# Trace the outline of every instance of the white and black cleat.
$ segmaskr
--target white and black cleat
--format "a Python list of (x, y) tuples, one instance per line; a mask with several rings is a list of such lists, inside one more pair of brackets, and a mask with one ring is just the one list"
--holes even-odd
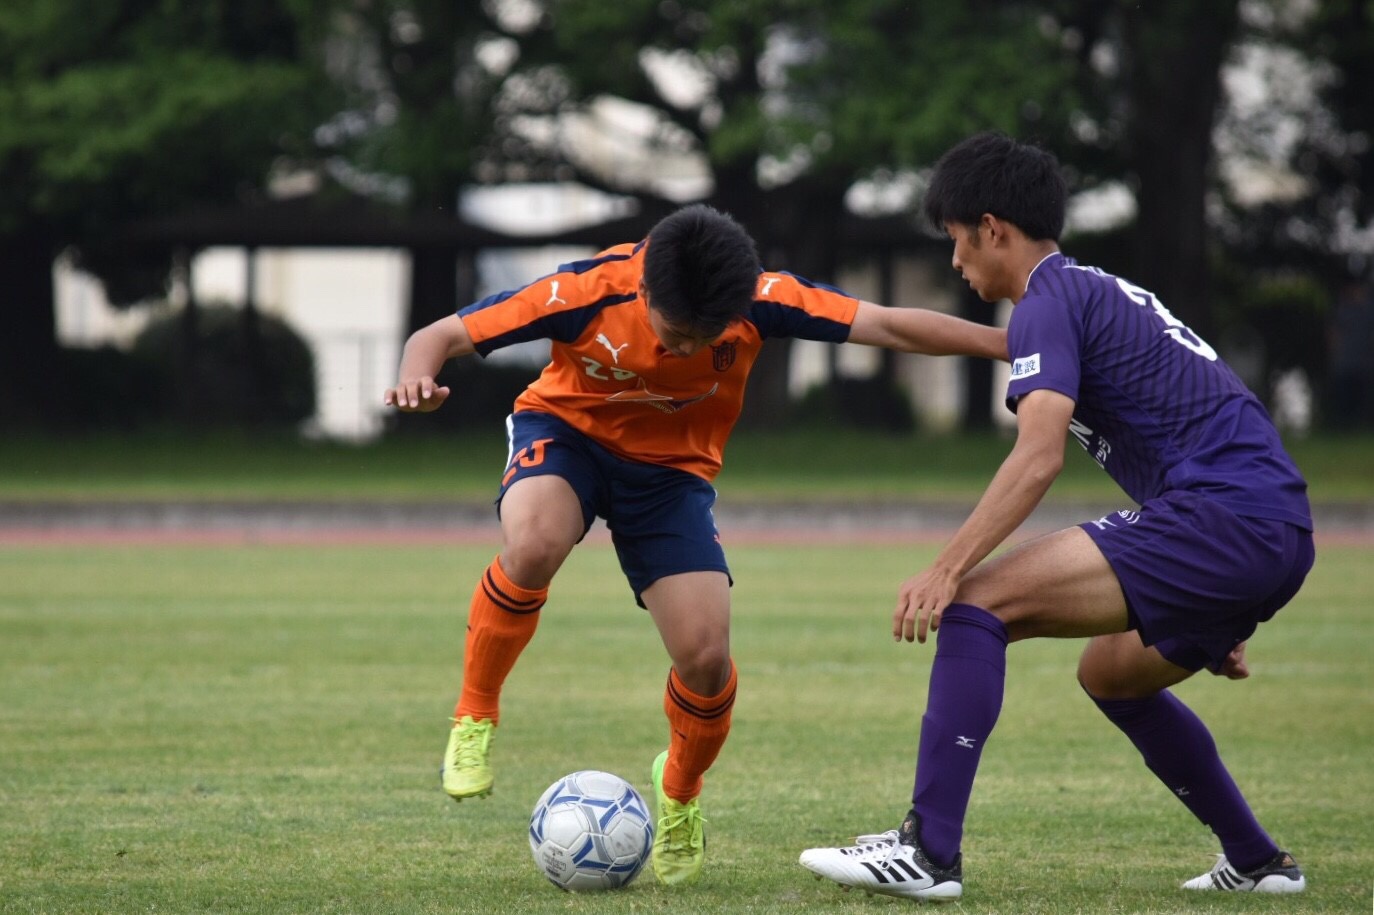
[(890, 830), (882, 834), (859, 836), (855, 845), (841, 848), (815, 848), (804, 851), (800, 857), (800, 863), (818, 877), (832, 879), (844, 889), (859, 888), (868, 893), (920, 900), (947, 901), (958, 899), (962, 894), (961, 856), (957, 856), (951, 866), (942, 867), (931, 862), (918, 842), (918, 824), (913, 814), (908, 816), (899, 830)]
[(1249, 871), (1241, 872), (1232, 865), (1224, 854), (1219, 856), (1217, 862), (1210, 871), (1182, 884), (1182, 888), (1192, 890), (1216, 890), (1238, 892), (1297, 893), (1305, 890), (1305, 878), (1295, 859), (1288, 852), (1280, 851), (1274, 858), (1259, 867)]

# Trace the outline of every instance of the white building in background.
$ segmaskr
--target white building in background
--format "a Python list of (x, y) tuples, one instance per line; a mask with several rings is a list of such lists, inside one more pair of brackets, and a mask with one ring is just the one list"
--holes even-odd
[[(404, 336), (410, 267), (408, 253), (400, 249), (261, 248), (211, 247), (196, 254), (190, 269), (196, 303), (243, 305), (250, 275), (254, 280), (253, 299), (260, 311), (282, 319), (302, 335), (316, 356), (317, 413), (304, 427), (305, 434), (357, 442), (373, 439), (383, 430), (382, 390), (393, 381)], [(464, 202), (465, 216), (506, 232), (568, 228), (624, 215), (623, 204), (580, 189), (551, 189), (526, 186), (482, 192)], [(58, 340), (65, 346), (128, 348), (150, 318), (173, 306), (163, 303), (119, 310), (110, 307), (99, 282), (61, 259), (54, 265)], [(898, 381), (907, 392), (923, 428), (945, 430), (955, 427), (963, 409), (962, 360), (903, 356), (898, 361)], [(482, 252), (478, 258), (478, 297), (524, 285), (562, 264), (595, 253), (587, 247), (553, 246), (523, 250)], [(788, 386), (795, 397), (827, 379), (832, 367), (847, 377), (866, 377), (877, 371), (882, 354), (869, 347), (841, 347), (833, 360), (829, 344), (794, 340)], [(955, 295), (938, 274), (938, 266), (908, 258), (896, 264), (897, 301), (882, 304), (955, 311)], [(877, 275), (871, 268), (842, 273), (836, 284), (857, 297), (879, 302)], [(542, 365), (548, 358), (548, 342), (536, 341), (493, 353), (493, 361)], [(998, 407), (1005, 376), (994, 388), (994, 416), (1006, 413)], [(172, 300), (184, 300), (184, 291), (173, 290)]]
[[(261, 311), (284, 320), (304, 338), (315, 356), (317, 411), (304, 430), (309, 434), (354, 441), (369, 440), (381, 432), (381, 394), (394, 375), (399, 356), (409, 278), (409, 259), (404, 251), (371, 249), (260, 249), (255, 251), (253, 300)], [(127, 350), (148, 320), (169, 307), (165, 302), (118, 311), (109, 305), (100, 282), (60, 259), (55, 266), (56, 317), (59, 342), (66, 346), (114, 346)], [(243, 306), (249, 273), (247, 249), (215, 247), (199, 252), (192, 265), (195, 300), (202, 305), (222, 303)], [(173, 289), (173, 299), (184, 297)]]

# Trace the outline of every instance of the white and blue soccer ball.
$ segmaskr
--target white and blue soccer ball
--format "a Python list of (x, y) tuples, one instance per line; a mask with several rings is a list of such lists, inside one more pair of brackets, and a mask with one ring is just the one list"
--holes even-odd
[(533, 809), (529, 830), (529, 840), (535, 863), (550, 881), (562, 889), (578, 892), (614, 889), (630, 884), (649, 859), (653, 842), (654, 826), (648, 805), (638, 791), (622, 778), (604, 771), (586, 770), (566, 775), (547, 788)]

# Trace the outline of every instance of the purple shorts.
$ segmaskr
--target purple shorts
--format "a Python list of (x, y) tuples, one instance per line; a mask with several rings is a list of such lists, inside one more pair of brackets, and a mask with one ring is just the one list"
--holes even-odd
[(717, 493), (708, 481), (679, 469), (621, 459), (576, 429), (552, 415), (534, 411), (520, 411), (507, 418), (509, 452), (497, 502), (498, 509), (507, 489), (521, 478), (550, 474), (566, 479), (581, 501), (585, 534), (598, 515), (606, 520), (620, 564), (638, 603), (642, 608), (642, 592), (659, 579), (674, 574), (697, 571), (729, 572), (712, 511)]
[(1155, 646), (1168, 661), (1189, 670), (1218, 669), (1233, 648), (1251, 636), (1260, 623), (1269, 619), (1297, 593), (1315, 559), (1312, 532), (1286, 522), (1240, 516), (1213, 500), (1196, 493), (1177, 491), (1147, 501), (1138, 511), (1125, 510), (1080, 525), (1096, 543), (1115, 572), (1126, 599), (1131, 627), (1139, 631), (1143, 644)]

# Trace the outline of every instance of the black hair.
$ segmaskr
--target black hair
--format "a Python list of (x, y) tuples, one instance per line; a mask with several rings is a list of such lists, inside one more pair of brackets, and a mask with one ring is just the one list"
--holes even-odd
[(732, 217), (703, 204), (693, 204), (678, 210), (658, 222), (650, 232), (642, 277), (652, 306), (673, 326), (713, 338), (747, 310), (753, 302), (761, 267), (754, 240)]
[(1063, 229), (1067, 191), (1066, 183), (1054, 155), (1037, 146), (1015, 140), (1001, 133), (987, 132), (969, 137), (946, 152), (937, 163), (923, 202), (923, 213), (934, 229), (943, 232), (946, 223), (975, 226), (985, 213), (1014, 224), (1032, 240), (1058, 240)]

